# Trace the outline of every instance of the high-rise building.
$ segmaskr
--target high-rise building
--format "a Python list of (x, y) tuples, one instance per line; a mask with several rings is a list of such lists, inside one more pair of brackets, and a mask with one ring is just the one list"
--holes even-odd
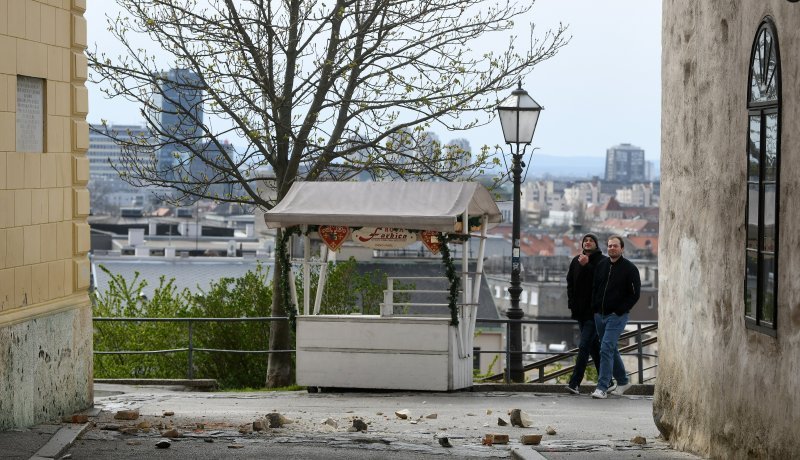
[(642, 182), (649, 180), (646, 173), (644, 150), (639, 147), (630, 144), (624, 143), (611, 147), (607, 151), (605, 174), (605, 180), (611, 182), (619, 182), (623, 183)]
[[(160, 168), (167, 169), (175, 163), (175, 155), (184, 156), (189, 152), (182, 143), (197, 144), (203, 144), (203, 100), (202, 81), (197, 74), (187, 69), (172, 69), (160, 74), (159, 84), (155, 91), (154, 98), (157, 109), (154, 115), (158, 121), (158, 127), (163, 144), (159, 150), (158, 157)], [(172, 140), (180, 140), (180, 143)]]

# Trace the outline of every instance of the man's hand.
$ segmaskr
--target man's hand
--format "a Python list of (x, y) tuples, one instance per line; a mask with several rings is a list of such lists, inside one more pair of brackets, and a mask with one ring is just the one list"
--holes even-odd
[(585, 266), (589, 261), (589, 257), (585, 254), (580, 254), (578, 257), (578, 261), (581, 266)]

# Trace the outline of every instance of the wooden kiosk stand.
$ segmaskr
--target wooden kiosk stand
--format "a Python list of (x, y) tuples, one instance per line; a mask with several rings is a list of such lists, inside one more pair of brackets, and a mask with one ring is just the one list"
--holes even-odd
[[(428, 248), (437, 252), (442, 234), (463, 241), (459, 301), (453, 314), (445, 306), (440, 316), (403, 316), (394, 314), (391, 288), (387, 291), (380, 315), (319, 315), (326, 265), (322, 265), (316, 299), (312, 307), (309, 285), (305, 286), (302, 307), (292, 289), (293, 300), (298, 307), (296, 338), (296, 368), (298, 385), (315, 387), (446, 391), (466, 388), (472, 385), (473, 339), (482, 272), (486, 230), (503, 220), (498, 207), (487, 190), (481, 184), (458, 182), (296, 182), (282, 201), (265, 215), (266, 224), (272, 228), (301, 227), (306, 238), (303, 265), (305, 283), (309, 283), (310, 259), (310, 235), (316, 232), (324, 242), (320, 256), (323, 263), (335, 257), (334, 251), (346, 240), (355, 241), (375, 249), (397, 247), (421, 239)], [(474, 271), (469, 271), (469, 243), (477, 238), (479, 243)], [(480, 232), (470, 236), (470, 230)]]

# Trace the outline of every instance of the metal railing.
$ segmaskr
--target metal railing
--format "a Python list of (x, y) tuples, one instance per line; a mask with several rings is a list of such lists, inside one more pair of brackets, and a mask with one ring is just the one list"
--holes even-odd
[(113, 355), (162, 354), (188, 352), (187, 376), (190, 380), (194, 378), (194, 363), (193, 358), (194, 352), (214, 352), (248, 354), (294, 353), (296, 350), (249, 350), (201, 348), (195, 347), (193, 343), (193, 332), (195, 323), (211, 322), (215, 323), (230, 322), (260, 322), (287, 321), (288, 317), (257, 317), (235, 318), (145, 318), (123, 317), (93, 317), (94, 322), (155, 322), (188, 323), (188, 347), (160, 350), (133, 351), (129, 350), (113, 351), (93, 351), (97, 355)]
[[(187, 353), (187, 378), (191, 380), (194, 376), (194, 352), (252, 354), (295, 353), (295, 350), (251, 350), (202, 348), (194, 346), (193, 333), (195, 323), (250, 322), (288, 321), (288, 317), (209, 318), (146, 318), (124, 317), (93, 317), (94, 322), (153, 322), (186, 323), (188, 328), (188, 347), (158, 350), (137, 350), (93, 351), (97, 355), (126, 355)], [(486, 355), (497, 354), (504, 355), (507, 364), (512, 354), (533, 355), (546, 355), (546, 358), (524, 365), (524, 371), (538, 370), (538, 377), (529, 382), (534, 383), (542, 383), (570, 373), (575, 366), (566, 366), (546, 374), (546, 367), (576, 355), (578, 350), (574, 349), (562, 353), (527, 351), (511, 351), (509, 334), (505, 334), (506, 338), (504, 350), (475, 350), (476, 354)], [(644, 378), (644, 372), (656, 368), (658, 364), (644, 368), (644, 358), (658, 358), (656, 354), (644, 352), (644, 348), (657, 342), (657, 337), (644, 337), (644, 334), (651, 333), (657, 330), (658, 321), (631, 321), (627, 324), (637, 326), (636, 331), (628, 331), (621, 335), (620, 340), (635, 339), (635, 343), (620, 347), (620, 354), (637, 357), (637, 370), (628, 375), (638, 374), (639, 384), (649, 380)], [(524, 324), (547, 325), (575, 325), (575, 320), (521, 320), (477, 318), (477, 323), (507, 325), (514, 322)], [(506, 366), (505, 371), (481, 379), (485, 381), (499, 380), (504, 378), (506, 382), (510, 382), (510, 369)]]

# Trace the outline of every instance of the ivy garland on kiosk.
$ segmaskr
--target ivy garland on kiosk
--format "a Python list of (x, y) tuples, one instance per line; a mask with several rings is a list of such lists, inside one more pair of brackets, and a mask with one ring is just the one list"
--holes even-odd
[[(435, 253), (437, 249), (441, 254), (442, 260), (449, 283), (448, 303), (451, 319), (451, 325), (456, 327), (459, 323), (458, 316), (458, 292), (460, 288), (460, 280), (448, 244), (450, 242), (463, 242), (469, 238), (470, 234), (452, 234), (409, 229), (409, 231), (430, 237), (433, 233), (439, 239), (438, 243), (432, 238), (427, 242), (423, 241), (428, 249)], [(297, 309), (291, 297), (289, 270), (291, 266), (291, 256), (287, 248), (288, 239), (294, 234), (301, 235), (302, 233), (298, 226), (285, 227), (281, 237), (276, 243), (276, 259), (282, 262), (283, 268), (279, 282), (283, 308), (289, 319), (292, 329), (296, 331), (296, 323)], [(318, 232), (320, 226), (309, 226), (306, 235), (313, 232)], [(468, 223), (473, 227), (473, 219)], [(353, 227), (354, 231), (363, 227)]]

